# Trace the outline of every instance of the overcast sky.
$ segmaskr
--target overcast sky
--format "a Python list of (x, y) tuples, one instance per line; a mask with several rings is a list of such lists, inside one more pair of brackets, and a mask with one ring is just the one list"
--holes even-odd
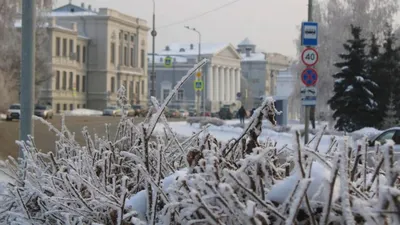
[[(307, 18), (307, 0), (240, 0), (230, 5), (201, 17), (175, 25), (166, 27), (164, 26), (201, 14), (219, 7), (233, 1), (233, 0), (156, 0), (156, 27), (158, 34), (156, 38), (156, 49), (159, 50), (165, 47), (168, 43), (175, 42), (189, 42), (198, 43), (198, 38), (197, 34), (184, 28), (185, 25), (194, 27), (202, 33), (203, 42), (229, 42), (236, 46), (244, 38), (249, 37), (261, 50), (269, 52), (278, 52), (290, 56), (296, 56), (296, 51), (294, 43), (294, 39), (299, 35), (298, 25)], [(150, 27), (152, 23), (152, 0), (88, 0), (84, 1), (72, 0), (72, 3), (80, 6), (81, 2), (84, 2), (86, 6), (90, 4), (94, 8), (98, 9), (103, 7), (112, 8), (135, 17), (139, 17), (148, 21)], [(61, 5), (68, 4), (69, 0), (56, 0), (56, 7)], [(151, 37), (149, 34), (149, 42), (151, 42)]]

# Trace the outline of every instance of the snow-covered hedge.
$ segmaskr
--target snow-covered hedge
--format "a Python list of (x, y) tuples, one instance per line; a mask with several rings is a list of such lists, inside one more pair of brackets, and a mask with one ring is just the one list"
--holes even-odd
[(225, 121), (219, 118), (215, 117), (188, 117), (186, 121), (190, 124), (193, 125), (191, 124), (197, 123), (201, 125), (199, 126), (204, 126), (210, 124), (216, 126), (221, 126), (225, 124)]
[[(318, 144), (322, 138), (323, 130), (308, 145), (302, 146), (299, 133), (295, 134), (294, 149), (277, 149), (275, 141), (259, 142), (258, 138), (262, 129), (262, 119), (267, 118), (274, 123), (275, 106), (272, 99), (266, 99), (246, 126), (241, 135), (225, 143), (210, 135), (195, 135), (182, 141), (178, 140), (166, 121), (163, 110), (173, 96), (174, 90), (161, 106), (152, 98), (153, 105), (157, 112), (142, 123), (135, 125), (133, 119), (122, 115), (116, 134), (107, 133), (103, 138), (90, 133), (84, 128), (82, 132), (87, 142), (82, 146), (75, 141), (75, 134), (70, 134), (63, 120), (62, 129), (58, 130), (41, 118), (58, 137), (53, 153), (43, 153), (35, 147), (34, 139), (26, 143), (20, 142), (26, 157), (17, 161), (11, 158), (1, 164), (0, 169), (12, 178), (2, 196), (0, 208), (0, 224), (83, 224), (230, 224), (367, 224), (400, 224), (400, 194), (398, 177), (399, 167), (393, 161), (393, 146), (377, 146), (384, 151), (373, 150), (369, 153), (364, 142), (360, 142), (357, 149), (353, 150), (347, 137), (340, 143), (333, 138), (329, 150), (323, 154), (318, 151)], [(165, 133), (159, 136), (152, 136), (156, 123), (164, 123)], [(369, 156), (375, 159), (372, 164), (366, 163)], [(175, 87), (177, 91), (187, 76)], [(121, 103), (125, 102), (121, 93)], [(189, 74), (195, 72), (196, 66)]]

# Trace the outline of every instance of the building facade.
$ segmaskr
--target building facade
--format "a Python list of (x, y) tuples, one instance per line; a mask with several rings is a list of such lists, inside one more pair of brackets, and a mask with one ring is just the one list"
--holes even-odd
[(60, 112), (77, 108), (87, 108), (101, 110), (110, 105), (115, 105), (117, 101), (118, 90), (123, 85), (126, 90), (126, 95), (130, 104), (147, 105), (148, 98), (147, 85), (147, 40), (149, 28), (145, 20), (133, 17), (108, 8), (93, 9), (89, 4), (86, 8), (84, 2), (79, 6), (70, 3), (45, 14), (48, 20), (47, 27), (51, 41), (50, 45), (51, 63), (53, 77), (43, 87), (40, 93), (39, 101), (47, 104), (51, 104), (56, 111)]
[[(205, 105), (206, 110), (213, 112), (218, 111), (223, 105), (232, 105), (235, 109), (240, 103), (236, 98), (237, 93), (240, 92), (241, 80), (240, 82), (241, 67), (240, 63), (241, 57), (231, 44), (214, 44), (202, 43), (201, 52), (201, 58), (206, 58), (210, 61), (202, 68), (202, 76), (201, 78), (205, 80), (204, 91), (200, 93), (200, 99), (194, 89), (194, 81), (196, 77), (192, 76), (177, 93), (177, 100), (184, 101), (186, 106), (194, 108), (198, 101)], [(198, 62), (199, 50), (197, 45), (193, 44), (185, 44), (175, 43), (167, 46), (155, 56), (156, 78), (156, 96), (159, 100), (163, 100), (181, 78)], [(164, 61), (167, 56), (173, 57), (174, 63), (171, 69), (164, 66)], [(152, 58), (149, 54), (149, 69), (151, 66)], [(206, 101), (200, 100), (204, 95)]]
[(251, 42), (248, 37), (238, 44), (238, 51), (242, 58), (241, 62), (242, 74), (243, 78), (241, 92), (241, 100), (243, 105), (248, 109), (255, 107), (259, 104), (261, 98), (260, 97), (266, 95), (266, 85), (267, 87), (266, 78), (267, 71), (266, 68), (267, 62), (265, 53), (256, 51), (256, 45)]
[(267, 72), (266, 79), (266, 94), (272, 96), (276, 94), (276, 88), (275, 90), (276, 84), (276, 79), (278, 74), (280, 70), (284, 70), (288, 68), (291, 65), (292, 59), (279, 53), (267, 53), (267, 65), (266, 72)]

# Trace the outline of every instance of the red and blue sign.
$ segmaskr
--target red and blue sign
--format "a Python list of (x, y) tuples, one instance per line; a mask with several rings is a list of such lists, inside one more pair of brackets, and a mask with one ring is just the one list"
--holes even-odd
[(315, 85), (318, 80), (318, 75), (316, 70), (312, 68), (306, 68), (301, 74), (301, 79), (304, 85), (308, 87), (312, 86), (316, 86)]

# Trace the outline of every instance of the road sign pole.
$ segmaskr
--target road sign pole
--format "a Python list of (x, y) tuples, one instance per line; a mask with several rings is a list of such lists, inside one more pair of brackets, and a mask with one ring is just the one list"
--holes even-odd
[[(310, 110), (310, 106), (305, 106), (305, 127), (304, 132), (305, 132), (304, 136), (304, 140), (305, 144), (307, 144), (309, 140), (309, 128)], [(313, 8), (312, 1), (314, 0), (308, 0), (308, 21), (311, 22), (312, 20), (312, 12)]]

